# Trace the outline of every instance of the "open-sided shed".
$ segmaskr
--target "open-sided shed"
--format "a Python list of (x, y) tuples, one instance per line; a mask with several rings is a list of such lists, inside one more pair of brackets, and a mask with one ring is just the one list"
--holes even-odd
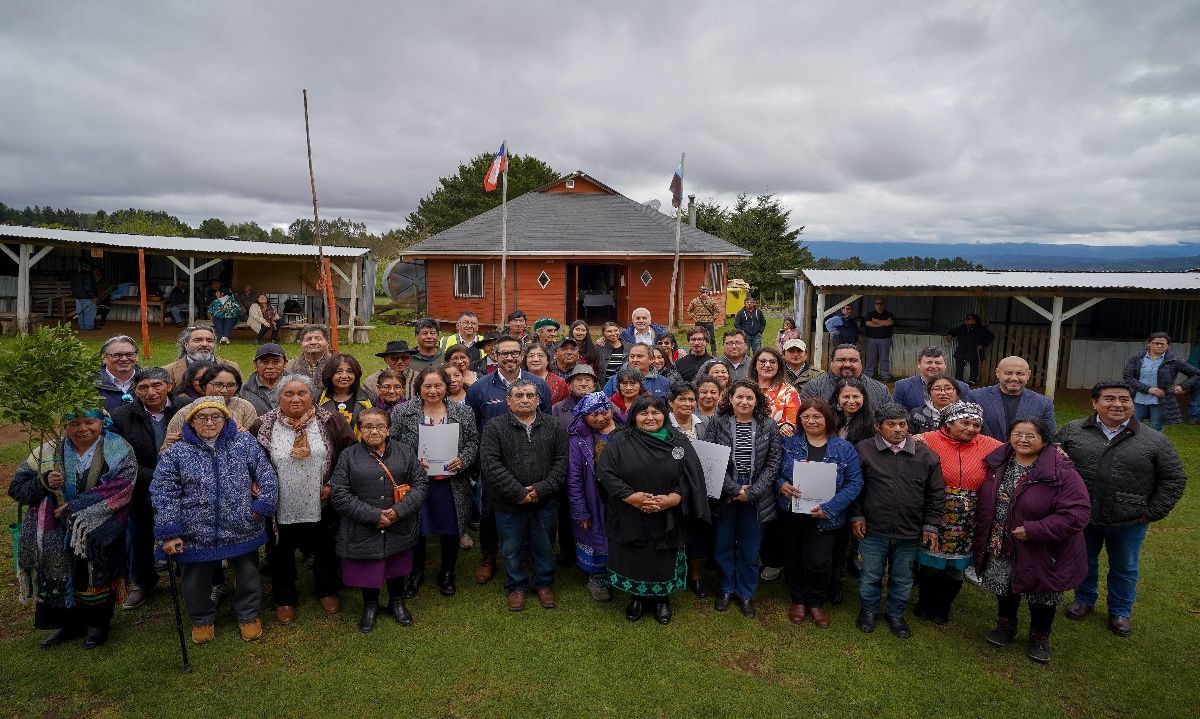
[(996, 335), (992, 360), (1012, 353), (1028, 359), (1034, 374), (1032, 382), (1052, 397), (1058, 385), (1086, 388), (1099, 379), (1120, 377), (1120, 369), (1132, 350), (1144, 346), (1147, 335), (1154, 331), (1168, 331), (1174, 342), (1173, 350), (1186, 356), (1189, 344), (1196, 341), (1200, 322), (1200, 272), (1076, 272), (820, 270), (802, 270), (797, 273), (795, 295), (797, 325), (811, 339), (812, 357), (823, 364), (828, 345), (823, 320), (845, 305), (859, 303), (863, 297), (885, 297), (896, 319), (892, 367), (906, 368), (922, 345), (945, 344), (944, 333), (961, 323), (966, 312), (977, 312)]
[[(54, 314), (55, 301), (62, 307), (62, 287), (84, 260), (99, 264), (110, 281), (139, 283), (139, 254), (143, 254), (147, 295), (157, 295), (177, 278), (187, 278), (193, 303), (189, 315), (195, 316), (196, 287), (218, 277), (236, 290), (247, 284), (278, 299), (282, 310), (282, 298), (294, 297), (317, 300), (318, 252), (317, 246), (237, 240), (136, 235), (2, 225), (0, 235), (0, 311), (13, 312), (18, 330), (27, 331), (32, 314)], [(350, 327), (350, 339), (354, 341), (354, 328), (373, 312), (375, 263), (367, 248), (326, 246), (324, 250), (333, 272), (335, 294), (341, 306), (339, 322)], [(140, 319), (140, 310), (131, 304), (116, 315), (115, 319)], [(311, 320), (320, 301), (304, 302), (314, 308), (307, 313)]]

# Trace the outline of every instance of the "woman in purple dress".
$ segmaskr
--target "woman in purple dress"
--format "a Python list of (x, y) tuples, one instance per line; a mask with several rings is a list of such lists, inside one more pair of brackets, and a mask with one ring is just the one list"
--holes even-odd
[(604, 530), (604, 512), (603, 499), (599, 496), (594, 467), (611, 433), (617, 430), (612, 403), (603, 392), (593, 392), (580, 399), (573, 411), (573, 419), (568, 430), (568, 454), (567, 495), (575, 539), (577, 565), (588, 575), (587, 588), (595, 601), (606, 602), (612, 598), (605, 579), (607, 572), (607, 541)]

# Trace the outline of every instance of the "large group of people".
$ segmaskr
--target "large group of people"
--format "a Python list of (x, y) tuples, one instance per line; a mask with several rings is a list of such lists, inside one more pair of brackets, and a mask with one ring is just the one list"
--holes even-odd
[[(1020, 601), (1029, 605), (1028, 657), (1050, 661), (1050, 630), (1059, 603), (1071, 620), (1084, 620), (1098, 604), (1099, 553), (1108, 549), (1107, 626), (1120, 637), (1130, 634), (1140, 549), (1148, 524), (1163, 519), (1182, 495), (1186, 477), (1177, 451), (1154, 426), (1169, 419), (1173, 396), (1200, 382), (1200, 372), (1165, 351), (1165, 336), (1152, 335), (1147, 351), (1130, 360), (1123, 379), (1093, 387), (1091, 416), (1058, 427), (1052, 401), (1028, 388), (1029, 364), (1018, 356), (998, 361), (995, 386), (972, 388), (951, 376), (944, 350), (921, 350), (912, 376), (890, 387), (870, 376), (856, 343), (839, 343), (825, 372), (792, 327), (763, 347), (761, 311), (748, 304), (746, 317), (722, 335), (720, 356), (707, 322), (687, 328), (685, 349), (641, 307), (626, 328), (608, 322), (597, 339), (578, 321), (559, 338), (560, 322), (513, 311), (502, 331), (480, 335), (478, 317), (465, 311), (446, 337), (432, 319), (416, 322), (415, 348), (400, 340), (388, 342), (374, 371), (331, 349), (326, 327), (305, 327), (295, 358), (274, 342), (258, 346), (250, 375), (217, 354), (222, 331), (200, 323), (181, 330), (178, 358), (163, 368), (136, 366), (138, 343), (123, 334), (104, 342), (96, 384), (104, 404), (68, 417), (62, 445), (41, 447), (18, 469), (8, 493), (31, 510), (21, 530), (19, 561), (23, 594), (37, 599), (36, 627), (50, 630), (44, 648), (83, 636), (85, 648), (105, 643), (117, 603), (134, 610), (156, 591), (162, 570), (177, 571), (194, 643), (212, 642), (220, 598), (232, 584), (232, 609), (244, 641), (262, 636), (263, 548), (277, 625), (299, 622), (303, 603), (297, 575), (311, 570), (311, 597), (323, 613), (339, 613), (343, 588), (361, 591), (360, 632), (372, 632), (387, 587), (386, 613), (404, 627), (415, 622), (411, 604), (423, 585), (428, 540), (438, 537), (437, 591), (455, 596), (460, 549), (474, 547), (469, 530), (477, 524), (480, 561), (473, 580), (486, 585), (503, 569), (504, 607), (517, 613), (533, 598), (545, 610), (558, 606), (555, 586), (560, 567), (577, 565), (589, 595), (599, 603), (626, 595), (626, 620), (672, 621), (672, 595), (683, 591), (754, 618), (760, 582), (784, 577), (790, 623), (829, 628), (847, 573), (857, 575), (857, 629), (870, 634), (881, 617), (894, 636), (908, 639), (911, 593), (917, 588), (916, 618), (944, 625), (965, 580), (997, 597), (996, 625), (985, 641), (1003, 647), (1017, 638)], [(889, 374), (890, 315), (881, 304), (867, 321), (871, 363)], [(807, 462), (832, 464), (833, 485), (814, 499)], [(704, 466), (714, 444), (728, 450), (724, 468)]]

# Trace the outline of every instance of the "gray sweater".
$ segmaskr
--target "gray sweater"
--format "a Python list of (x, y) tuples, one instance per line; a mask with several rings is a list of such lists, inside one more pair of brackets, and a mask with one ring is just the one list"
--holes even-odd
[[(483, 431), (480, 447), (481, 468), (487, 494), (496, 511), (508, 513), (526, 512), (535, 509), (560, 490), (565, 481), (567, 465), (567, 433), (561, 422), (539, 411), (531, 427), (527, 428), (510, 412), (487, 423)], [(520, 504), (526, 494), (526, 486), (534, 487), (539, 501), (532, 504)]]

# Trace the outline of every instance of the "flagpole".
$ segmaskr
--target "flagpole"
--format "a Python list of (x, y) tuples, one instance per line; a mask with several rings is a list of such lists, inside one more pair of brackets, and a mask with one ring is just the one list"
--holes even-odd
[[(669, 311), (668, 318), (670, 328), (676, 326), (676, 303), (680, 256), (681, 230), (682, 204), (676, 208), (676, 225), (673, 268), (671, 282), (671, 295), (669, 303)], [(685, 169), (685, 153), (681, 153), (680, 168), (680, 176), (681, 186)]]
[(502, 145), (504, 153), (503, 160), (503, 169), (501, 181), (502, 189), (501, 266), (501, 318), (499, 324), (503, 326), (508, 314), (507, 305), (507, 190), (508, 162), (507, 141), (503, 140)]

